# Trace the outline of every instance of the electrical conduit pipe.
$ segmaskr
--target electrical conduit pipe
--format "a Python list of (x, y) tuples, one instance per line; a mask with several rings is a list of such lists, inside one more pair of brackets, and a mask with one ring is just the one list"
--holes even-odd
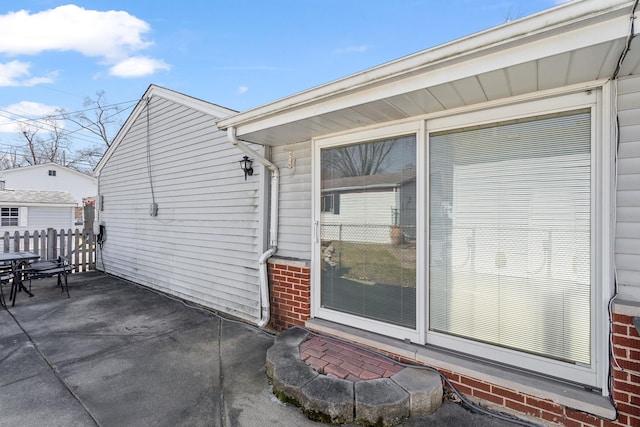
[(267, 325), (270, 319), (270, 309), (269, 286), (267, 266), (267, 260), (276, 253), (278, 241), (278, 219), (279, 183), (280, 173), (278, 168), (272, 162), (253, 150), (247, 145), (237, 139), (235, 127), (229, 127), (227, 130), (228, 139), (232, 144), (245, 154), (266, 167), (271, 171), (270, 206), (270, 218), (269, 247), (259, 258), (260, 294), (261, 315), (257, 326), (261, 328)]

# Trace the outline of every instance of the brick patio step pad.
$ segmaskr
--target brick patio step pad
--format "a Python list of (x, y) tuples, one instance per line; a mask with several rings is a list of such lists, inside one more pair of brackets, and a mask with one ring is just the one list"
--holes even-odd
[(301, 407), (309, 418), (335, 424), (348, 424), (354, 422), (367, 425), (386, 426), (397, 425), (407, 418), (432, 413), (442, 405), (443, 387), (438, 373), (418, 368), (405, 368), (388, 378), (371, 379), (354, 382), (331, 375), (321, 375), (300, 358), (300, 344), (308, 339), (310, 333), (301, 328), (293, 327), (279, 334), (274, 340), (274, 344), (267, 352), (266, 371), (272, 381), (274, 394)]
[(392, 380), (388, 378), (383, 378), (364, 381), (355, 382), (355, 418), (356, 422), (367, 425), (386, 426), (392, 426), (398, 424), (410, 416), (410, 406), (409, 393)]

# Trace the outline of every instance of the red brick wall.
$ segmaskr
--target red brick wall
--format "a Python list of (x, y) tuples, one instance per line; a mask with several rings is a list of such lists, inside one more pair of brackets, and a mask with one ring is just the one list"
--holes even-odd
[(276, 330), (281, 331), (289, 328), (293, 326), (304, 326), (306, 321), (310, 316), (311, 309), (310, 268), (300, 263), (295, 261), (288, 263), (282, 260), (270, 261), (268, 265), (271, 301), (271, 324)]
[[(602, 427), (625, 426), (640, 427), (640, 338), (632, 322), (633, 317), (613, 314), (613, 337), (614, 351), (620, 368), (613, 366), (614, 384), (613, 394), (618, 412), (618, 420), (611, 422), (561, 406), (549, 400), (541, 399), (451, 372), (443, 371), (459, 391), (469, 396), (504, 407), (509, 412), (531, 416), (548, 423), (573, 427)], [(310, 269), (307, 265), (298, 261), (269, 260), (269, 275), (271, 291), (271, 324), (276, 330), (281, 331), (294, 326), (303, 326), (310, 315), (311, 298)]]
[(620, 417), (618, 421), (621, 425), (640, 426), (640, 337), (634, 325), (632, 317), (618, 314), (613, 314), (613, 339), (614, 353), (619, 367), (613, 362), (614, 390), (613, 394)]
[(613, 335), (614, 353), (620, 368), (613, 365), (614, 386), (613, 391), (614, 400), (618, 411), (618, 419), (612, 422), (603, 420), (593, 416), (566, 408), (548, 400), (541, 399), (457, 374), (453, 372), (442, 371), (452, 382), (457, 390), (469, 396), (508, 408), (512, 412), (529, 415), (543, 420), (548, 423), (553, 423), (573, 427), (602, 427), (625, 426), (640, 427), (640, 338), (632, 322), (633, 317), (613, 314)]

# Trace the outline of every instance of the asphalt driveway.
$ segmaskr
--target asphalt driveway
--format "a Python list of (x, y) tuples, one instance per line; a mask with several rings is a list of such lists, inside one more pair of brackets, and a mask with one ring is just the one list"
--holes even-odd
[[(308, 420), (298, 408), (280, 402), (273, 396), (265, 371), (266, 350), (273, 344), (273, 337), (249, 325), (218, 317), (213, 314), (100, 272), (91, 272), (69, 276), (71, 299), (54, 287), (55, 281), (47, 279), (33, 282), (33, 299), (20, 292), (15, 307), (0, 311), (0, 426), (286, 426), (316, 426), (323, 425)], [(435, 415), (409, 421), (404, 425), (463, 425), (467, 426), (510, 425), (486, 416), (472, 414), (456, 404), (446, 403)]]

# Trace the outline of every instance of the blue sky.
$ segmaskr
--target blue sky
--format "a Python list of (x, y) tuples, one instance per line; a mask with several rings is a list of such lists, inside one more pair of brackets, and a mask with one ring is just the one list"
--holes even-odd
[[(563, 0), (259, 0), (184, 0), (90, 1), (23, 0), (0, 2), (0, 143), (6, 144), (16, 140), (16, 120), (39, 118), (61, 107), (69, 112), (81, 110), (84, 98), (104, 90), (109, 103), (131, 108), (151, 83), (156, 84), (235, 110), (246, 110), (404, 56), (431, 47), (553, 7)], [(80, 144), (90, 141), (92, 136), (76, 133)]]

